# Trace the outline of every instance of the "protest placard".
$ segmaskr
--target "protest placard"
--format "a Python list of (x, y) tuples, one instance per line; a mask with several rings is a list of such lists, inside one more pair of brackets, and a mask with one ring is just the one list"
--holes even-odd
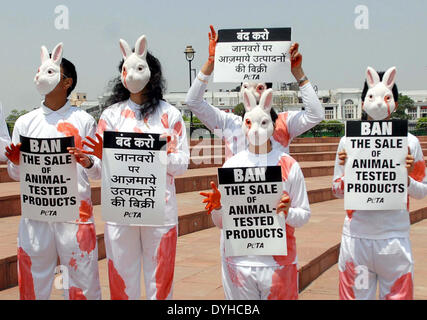
[(102, 193), (101, 197), (102, 211), (102, 216), (105, 221), (115, 222), (127, 225), (164, 225), (164, 216), (166, 181), (166, 139), (160, 138), (160, 134), (133, 133), (104, 131), (102, 177)]
[(262, 82), (287, 82), (290, 78), (290, 63), (289, 50), (291, 43), (291, 28), (264, 28), (260, 29), (226, 29), (218, 30), (218, 40), (215, 53), (215, 59), (214, 82), (245, 82), (249, 81)]
[(225, 243), (225, 256), (255, 255), (287, 255), (285, 219), (283, 215), (277, 215), (276, 208), (283, 191), (281, 166), (270, 166), (268, 167), (230, 168), (218, 168), (218, 175), (219, 184), (218, 188), (221, 193), (221, 199), (223, 214), (223, 231)]
[(77, 170), (75, 157), (68, 152), (67, 147), (74, 147), (74, 137), (43, 138), (31, 138), (20, 135), (20, 140), (21, 144), (20, 165), (21, 208), (23, 217), (35, 220), (55, 222), (63, 222), (74, 221), (79, 218), (79, 198), (78, 193)]
[(408, 151), (407, 137), (408, 133), (408, 125), (406, 120), (391, 120), (389, 121), (347, 121), (346, 128), (346, 134), (345, 149), (347, 153), (347, 157), (345, 168), (345, 186), (344, 201), (346, 210), (388, 210), (407, 209), (407, 179), (406, 158)]

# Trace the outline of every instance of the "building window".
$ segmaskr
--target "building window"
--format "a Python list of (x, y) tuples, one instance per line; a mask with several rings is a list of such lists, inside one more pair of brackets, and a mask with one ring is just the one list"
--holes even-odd
[(352, 105), (345, 105), (344, 108), (344, 118), (347, 119), (353, 119), (355, 118), (354, 107), (356, 106)]
[(325, 110), (325, 118), (326, 120), (330, 120), (334, 119), (334, 112), (333, 107), (326, 107)]
[(409, 120), (416, 120), (417, 118), (417, 109), (415, 108), (413, 109), (408, 110), (408, 114)]
[(345, 101), (344, 108), (344, 119), (354, 119), (355, 117), (355, 107), (356, 107), (351, 99), (349, 99)]

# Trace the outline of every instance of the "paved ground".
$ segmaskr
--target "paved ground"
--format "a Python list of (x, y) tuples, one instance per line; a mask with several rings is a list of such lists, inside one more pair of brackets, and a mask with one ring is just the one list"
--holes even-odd
[[(427, 300), (427, 231), (427, 219), (426, 219), (411, 226), (411, 232), (410, 236), (412, 245), (414, 260), (414, 299)], [(338, 266), (336, 264), (325, 272), (300, 294), (300, 300), (338, 300)]]
[[(221, 279), (219, 247), (219, 231), (216, 227), (178, 237), (178, 241), (175, 277), (174, 298), (195, 300), (200, 299), (224, 299), (222, 288)], [(297, 246), (299, 265), (303, 266), (329, 248), (339, 243), (343, 219), (344, 219), (343, 200), (332, 200), (311, 205), (312, 216), (308, 224), (301, 228), (296, 230)], [(425, 245), (427, 241), (427, 220), (412, 226), (411, 233), (415, 259), (415, 275), (416, 299), (427, 298), (427, 249)], [(301, 294), (301, 299), (337, 299), (337, 289), (338, 279), (335, 265), (316, 280)], [(103, 299), (109, 299), (107, 267), (105, 258), (99, 262)], [(18, 289), (15, 287), (0, 292), (0, 299), (18, 299)], [(62, 299), (61, 292), (54, 289), (52, 299)], [(411, 204), (413, 209), (421, 206), (425, 206), (425, 202), (415, 201)], [(142, 289), (142, 299), (146, 296)]]

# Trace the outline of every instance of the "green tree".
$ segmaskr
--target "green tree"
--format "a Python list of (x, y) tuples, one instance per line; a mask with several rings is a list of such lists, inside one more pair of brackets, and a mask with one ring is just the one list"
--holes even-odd
[(326, 122), (324, 127), (327, 131), (332, 133), (334, 137), (339, 137), (343, 135), (344, 125), (341, 121), (337, 120), (330, 120)]
[(245, 112), (244, 104), (242, 103), (240, 103), (233, 108), (233, 113), (239, 116), (243, 116), (243, 115)]
[(29, 112), (26, 110), (22, 110), (20, 111), (16, 109), (13, 109), (7, 117), (6, 120), (7, 126), (8, 124), (9, 132), (12, 133), (13, 131), (14, 125), (17, 119), (21, 116)]
[(395, 119), (408, 119), (409, 117), (407, 113), (405, 113), (405, 110), (409, 111), (414, 109), (415, 108), (415, 104), (413, 100), (409, 97), (405, 95), (399, 94), (398, 103), (398, 104), (397, 108), (390, 118)]
[(427, 117), (422, 117), (424, 118), (420, 118), (417, 120), (416, 129), (419, 130), (424, 130), (424, 132), (427, 132)]

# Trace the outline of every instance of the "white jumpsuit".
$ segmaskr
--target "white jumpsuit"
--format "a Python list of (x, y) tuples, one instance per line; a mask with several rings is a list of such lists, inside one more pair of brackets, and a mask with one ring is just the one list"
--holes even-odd
[[(64, 285), (65, 297), (71, 299), (101, 299), (101, 294), (98, 269), (98, 252), (95, 228), (93, 221), (93, 211), (89, 179), (99, 176), (99, 161), (94, 159), (96, 165), (88, 170), (77, 164), (78, 184), (78, 190), (80, 202), (79, 212), (80, 216), (79, 220), (65, 223), (54, 223), (38, 221), (26, 218), (21, 218), (19, 227), (18, 242), (18, 280), (21, 299), (49, 299), (53, 282), (58, 256), (63, 270), (66, 269), (62, 276), (69, 278), (62, 281), (69, 284), (69, 289)], [(92, 116), (79, 108), (70, 106), (69, 100), (61, 109), (54, 111), (46, 107), (42, 102), (40, 107), (18, 118), (14, 126), (12, 141), (15, 145), (20, 142), (19, 135), (36, 138), (48, 138), (70, 136), (74, 136), (76, 147), (82, 147), (82, 140), (87, 136), (95, 137), (96, 123)], [(8, 161), (8, 172), (11, 178), (18, 182), (20, 178), (19, 167)]]
[[(221, 232), (222, 280), (226, 299), (231, 300), (293, 300), (298, 299), (298, 279), (295, 229), (307, 223), (310, 217), (310, 211), (304, 178), (299, 164), (280, 148), (273, 150), (266, 155), (260, 155), (252, 153), (248, 150), (244, 150), (226, 161), (223, 167), (240, 167), (271, 166), (280, 165), (282, 170), (283, 193), (288, 194), (291, 200), (286, 221), (287, 256), (248, 256), (226, 257), (222, 229)], [(212, 211), (212, 218), (216, 226), (222, 228), (222, 209)]]
[(2, 107), (0, 103), (0, 161), (7, 161), (7, 157), (5, 155), (5, 147), (10, 145), (11, 143), (11, 139), (9, 133), (9, 132), (5, 119)]
[[(409, 133), (408, 138), (408, 145), (415, 160), (414, 169), (410, 176), (410, 183), (408, 187), (408, 203), (407, 210), (379, 210), (375, 211), (363, 210), (347, 210), (347, 215), (344, 222), (339, 259), (339, 293), (340, 299), (376, 299), (377, 281), (380, 291), (379, 295), (380, 299), (413, 299), (413, 259), (409, 235), (410, 228), (409, 205), (409, 196), (420, 199), (426, 195), (426, 169), (421, 147), (417, 138)], [(335, 196), (339, 198), (344, 198), (344, 166), (339, 165), (338, 153), (345, 148), (345, 136), (340, 141), (336, 157), (332, 189)]]
[[(206, 126), (210, 130), (222, 138), (225, 145), (225, 158), (226, 160), (237, 153), (246, 149), (247, 144), (245, 136), (242, 130), (242, 117), (234, 114), (223, 111), (207, 103), (203, 98), (210, 77), (199, 72), (186, 97), (186, 103), (189, 108)], [(293, 138), (309, 130), (324, 119), (324, 110), (311, 84), (309, 83), (299, 88), (305, 110), (303, 111), (289, 111), (278, 114), (278, 118), (275, 123), (275, 130), (271, 140), (273, 148), (281, 147), (283, 151), (289, 154), (289, 146)]]
[(172, 299), (173, 281), (178, 230), (177, 202), (175, 190), (174, 177), (182, 174), (187, 170), (189, 159), (189, 153), (186, 132), (186, 128), (180, 113), (177, 109), (164, 101), (160, 102), (154, 113), (142, 120), (138, 120), (136, 115), (139, 111), (139, 106), (129, 99), (113, 105), (104, 110), (99, 121), (97, 132), (102, 136), (104, 131), (136, 132), (166, 134), (174, 135), (177, 139), (176, 152), (168, 154), (167, 175), (167, 185), (165, 197), (166, 204), (165, 211), (165, 225), (141, 226), (128, 226), (106, 221), (105, 227), (105, 238), (111, 299), (140, 299), (141, 257), (143, 262), (144, 279), (147, 299)]

